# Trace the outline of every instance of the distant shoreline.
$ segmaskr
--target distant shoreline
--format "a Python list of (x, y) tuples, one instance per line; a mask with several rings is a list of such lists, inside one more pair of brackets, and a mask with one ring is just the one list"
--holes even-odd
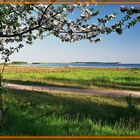
[(12, 63), (8, 65), (23, 66), (38, 67), (45, 67), (43, 68), (47, 67), (45, 68), (52, 67), (62, 67), (66, 68), (64, 67), (68, 68), (66, 67), (73, 68), (85, 68), (83, 67), (88, 68), (134, 68), (138, 69), (136, 68), (140, 69), (140, 64), (125, 64), (117, 62), (108, 62), (110, 63), (102, 62), (80, 62), (64, 63), (41, 63), (37, 62), (31, 63), (27, 63), (23, 62), (25, 63)]
[(138, 63), (129, 63), (115, 62), (32, 62), (30, 63), (26, 62), (29, 64), (140, 64), (140, 62)]
[[(6, 63), (9, 64), (15, 64), (19, 65), (24, 64), (135, 64), (133, 65), (137, 64), (136, 65), (138, 64), (139, 66), (140, 63), (129, 63), (115, 62), (32, 62), (18, 61), (14, 61), (10, 63)], [(2, 63), (0, 63), (0, 64), (4, 64)]]
[[(31, 64), (35, 65), (40, 64), (65, 64), (69, 65), (74, 64), (123, 64), (130, 65), (128, 64), (136, 65), (140, 65), (140, 61), (139, 63), (129, 63), (115, 62), (33, 62), (19, 61), (12, 61), (14, 62), (10, 62), (6, 64), (19, 65), (26, 64), (24, 65), (28, 64), (26, 65)], [(0, 63), (1, 66), (3, 63)]]

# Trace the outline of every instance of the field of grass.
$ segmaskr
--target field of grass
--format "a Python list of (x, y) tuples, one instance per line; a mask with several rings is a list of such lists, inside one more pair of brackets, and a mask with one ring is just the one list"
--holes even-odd
[[(7, 92), (3, 93), (3, 105), (6, 110), (5, 114), (4, 127), (0, 131), (0, 135), (45, 135), (52, 136), (50, 135), (61, 136), (76, 136), (80, 135), (85, 136), (89, 135), (94, 136), (101, 136), (105, 135), (114, 136), (129, 136), (131, 135), (140, 136), (140, 98), (134, 98), (134, 99), (122, 97), (105, 97), (89, 95), (75, 94), (50, 93), (44, 92), (31, 91), (11, 90), (9, 89)], [(7, 82), (25, 84), (43, 85), (58, 86), (73, 87), (88, 88), (108, 88), (119, 89), (136, 90), (140, 91), (140, 69), (115, 69), (81, 68), (43, 68), (12, 66), (7, 66), (4, 74), (4, 78)]]
[(24, 67), (14, 66), (10, 66), (6, 68), (6, 72), (4, 76), (5, 79), (10, 82), (26, 84), (44, 85), (57, 86), (73, 87), (90, 88), (98, 87), (118, 89), (125, 89), (136, 90), (140, 91), (140, 69), (126, 69), (118, 68), (114, 69), (88, 68), (42, 68)]
[(105, 97), (86, 95), (53, 93), (41, 92), (26, 91), (14, 90), (9, 90), (3, 94), (4, 102), (4, 108), (8, 108), (5, 114), (5, 123), (3, 129), (0, 130), (0, 135), (49, 135), (49, 136), (53, 135), (70, 136), (74, 135), (75, 136), (81, 135), (83, 136), (90, 135), (92, 136), (97, 135), (101, 136), (102, 135), (117, 136), (140, 135), (140, 99), (132, 99), (135, 103), (136, 108), (134, 109), (128, 107), (125, 97), (121, 98)]

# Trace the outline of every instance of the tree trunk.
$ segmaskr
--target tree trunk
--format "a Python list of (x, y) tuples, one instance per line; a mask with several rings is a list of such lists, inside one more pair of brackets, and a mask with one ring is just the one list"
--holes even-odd
[(0, 128), (2, 128), (3, 124), (3, 112), (2, 99), (2, 76), (0, 76)]

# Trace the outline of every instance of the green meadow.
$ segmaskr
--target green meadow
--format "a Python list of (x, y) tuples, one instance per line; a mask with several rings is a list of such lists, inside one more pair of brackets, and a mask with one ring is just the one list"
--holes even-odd
[[(3, 93), (3, 105), (5, 110), (5, 114), (4, 126), (0, 131), (0, 135), (36, 135), (59, 136), (127, 136), (140, 136), (140, 98), (126, 97), (107, 97), (91, 95), (73, 94), (56, 93), (42, 92), (21, 90), (7, 89), (6, 91), (2, 91)], [(140, 91), (140, 69), (108, 69), (86, 68), (36, 68), (30, 67), (8, 66), (6, 69), (4, 76), (6, 82), (22, 84), (59, 86), (66, 87), (91, 88), (100, 88), (104, 89), (107, 88), (116, 89), (135, 90)]]
[(5, 119), (4, 128), (0, 131), (0, 135), (36, 135), (59, 136), (80, 136), (78, 135), (85, 136), (89, 135), (92, 136), (130, 136), (134, 136), (140, 135), (140, 119), (139, 121), (140, 113), (140, 99), (133, 99), (133, 102), (135, 102), (135, 108), (129, 106), (125, 98), (120, 98), (106, 97), (86, 95), (70, 94), (56, 94), (44, 92), (23, 91), (17, 90), (8, 90), (4, 95), (4, 108), (8, 107), (5, 115)]
[(102, 88), (125, 89), (136, 90), (140, 91), (140, 69), (107, 69), (87, 68), (49, 68), (51, 69), (43, 68), (22, 67), (9, 67), (4, 75), (6, 80), (10, 82), (26, 84), (44, 85), (57, 86), (72, 87), (89, 88), (93, 88), (97, 87)]

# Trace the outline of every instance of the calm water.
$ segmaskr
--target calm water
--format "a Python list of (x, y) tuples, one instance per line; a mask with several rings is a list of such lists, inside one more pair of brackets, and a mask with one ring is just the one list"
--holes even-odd
[(140, 68), (140, 64), (125, 64), (111, 63), (49, 63), (47, 64), (24, 64), (24, 66), (28, 66), (39, 67), (88, 67), (103, 68)]

